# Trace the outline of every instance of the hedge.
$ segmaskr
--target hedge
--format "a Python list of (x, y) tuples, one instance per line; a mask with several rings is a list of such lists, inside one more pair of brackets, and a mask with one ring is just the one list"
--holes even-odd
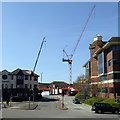
[(92, 103), (94, 102), (101, 102), (106, 98), (100, 98), (102, 97), (96, 98), (98, 97), (94, 97), (89, 99), (88, 99), (83, 102), (90, 105), (94, 104)]
[(120, 109), (120, 102), (116, 103), (115, 100), (116, 99), (104, 98), (98, 97), (94, 97), (89, 99), (88, 99), (84, 101), (85, 104), (92, 105), (93, 103), (94, 102), (107, 103), (114, 107), (119, 107)]

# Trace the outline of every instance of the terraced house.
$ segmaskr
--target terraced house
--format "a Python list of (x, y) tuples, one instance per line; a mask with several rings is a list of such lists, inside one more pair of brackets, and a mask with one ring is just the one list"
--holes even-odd
[(32, 71), (28, 70), (22, 70), (18, 68), (19, 69), (17, 69), (12, 72), (8, 72), (7, 70), (2, 70), (4, 71), (0, 72), (0, 75), (2, 79), (2, 86), (3, 98), (7, 99), (6, 98), (6, 97), (15, 96), (28, 97), (31, 89), (33, 91), (35, 92), (38, 86), (38, 77), (40, 76), (34, 73), (32, 75)]
[(90, 55), (90, 59), (82, 66), (85, 67), (86, 79), (89, 85), (90, 90), (89, 94), (91, 95), (89, 96), (95, 96), (109, 98), (115, 98), (120, 96), (120, 37), (113, 37), (108, 41), (102, 41), (102, 35), (101, 37), (98, 33), (94, 38), (94, 42), (93, 43), (89, 45)]

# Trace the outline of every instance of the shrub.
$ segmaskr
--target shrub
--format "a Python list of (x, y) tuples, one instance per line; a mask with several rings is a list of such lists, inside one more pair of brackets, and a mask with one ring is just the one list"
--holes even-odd
[(92, 103), (94, 102), (101, 102), (106, 98), (100, 98), (102, 97), (96, 98), (98, 97), (94, 97), (89, 99), (88, 99), (83, 102), (90, 105), (94, 104)]
[(120, 102), (116, 103), (115, 100), (116, 99), (110, 99), (108, 98), (104, 100), (103, 99), (102, 103), (107, 103), (114, 107), (119, 107), (120, 109)]
[(94, 101), (95, 102), (107, 103), (114, 107), (119, 107), (120, 109), (120, 102), (118, 103), (115, 102), (115, 99), (106, 98), (96, 97), (92, 97), (94, 98), (87, 99), (83, 102), (86, 104), (92, 105)]
[(83, 99), (83, 93), (77, 93), (75, 96), (75, 98), (78, 98), (82, 103)]

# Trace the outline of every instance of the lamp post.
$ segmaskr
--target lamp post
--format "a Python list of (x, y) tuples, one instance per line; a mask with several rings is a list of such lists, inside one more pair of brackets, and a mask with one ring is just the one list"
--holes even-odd
[(42, 76), (43, 72), (41, 72), (41, 91), (42, 89)]

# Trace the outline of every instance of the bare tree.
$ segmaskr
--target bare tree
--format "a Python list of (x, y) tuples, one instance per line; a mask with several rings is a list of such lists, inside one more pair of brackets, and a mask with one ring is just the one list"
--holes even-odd
[(76, 81), (76, 82), (73, 83), (73, 87), (78, 90), (79, 90), (79, 92), (83, 93), (84, 97), (87, 95), (88, 96), (89, 96), (90, 86), (89, 84), (90, 82), (86, 77), (85, 75), (82, 75), (78, 77)]

